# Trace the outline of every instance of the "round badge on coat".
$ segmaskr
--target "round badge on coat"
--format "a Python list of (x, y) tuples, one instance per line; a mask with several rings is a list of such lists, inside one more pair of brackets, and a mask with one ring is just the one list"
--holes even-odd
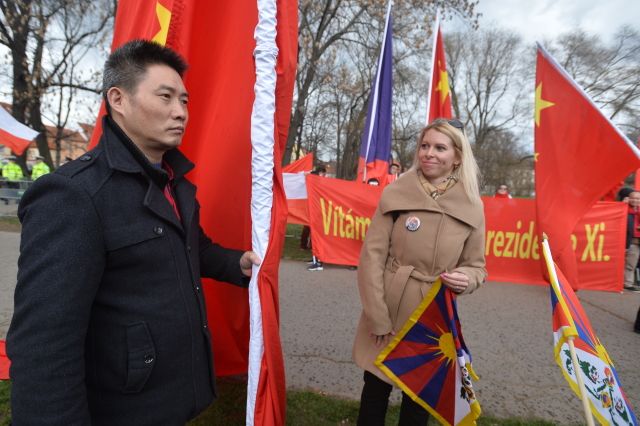
[(419, 218), (414, 216), (410, 216), (405, 222), (405, 226), (408, 230), (412, 232), (416, 231), (420, 227), (421, 223)]

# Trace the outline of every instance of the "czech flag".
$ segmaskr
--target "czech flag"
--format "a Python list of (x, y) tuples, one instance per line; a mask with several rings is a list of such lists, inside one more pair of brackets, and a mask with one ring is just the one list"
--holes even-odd
[(425, 409), (443, 425), (473, 425), (482, 412), (472, 387), (471, 378), (478, 380), (471, 366), (471, 356), (462, 336), (455, 297), (438, 279), (422, 302), (390, 344), (380, 354), (374, 363), (408, 395)]
[(384, 36), (376, 75), (370, 95), (368, 109), (365, 126), (361, 142), (357, 181), (365, 183), (371, 179), (376, 179), (379, 185), (386, 185), (391, 151), (392, 121), (392, 88), (393, 84), (392, 75), (392, 21), (391, 12), (392, 0), (388, 6), (385, 25)]
[(0, 144), (9, 147), (12, 151), (18, 155), (22, 155), (29, 145), (32, 140), (38, 135), (38, 132), (17, 121), (12, 115), (7, 112), (4, 108), (0, 107)]
[[(592, 413), (602, 425), (619, 425), (638, 426), (638, 421), (622, 389), (620, 381), (608, 353), (595, 334), (581, 304), (567, 279), (553, 261), (547, 239), (543, 240), (543, 251), (551, 282), (550, 291), (553, 320), (554, 348), (555, 359), (572, 390), (580, 397), (581, 393), (576, 374), (581, 375)], [(578, 366), (573, 365), (568, 340), (573, 340)]]

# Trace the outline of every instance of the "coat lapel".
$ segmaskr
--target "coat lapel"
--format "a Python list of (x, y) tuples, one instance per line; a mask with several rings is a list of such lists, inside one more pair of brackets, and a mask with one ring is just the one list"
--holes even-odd
[(165, 221), (170, 223), (176, 227), (180, 232), (184, 234), (184, 230), (173, 208), (162, 192), (153, 182), (149, 181), (149, 186), (143, 202), (144, 205), (154, 214)]
[(392, 211), (410, 211), (423, 210), (444, 213), (476, 228), (482, 223), (482, 205), (478, 206), (473, 205), (467, 196), (461, 183), (457, 183), (441, 196), (436, 201), (426, 193), (419, 180), (416, 171), (410, 171), (399, 178), (394, 184), (386, 187), (380, 202), (380, 208), (383, 215)]

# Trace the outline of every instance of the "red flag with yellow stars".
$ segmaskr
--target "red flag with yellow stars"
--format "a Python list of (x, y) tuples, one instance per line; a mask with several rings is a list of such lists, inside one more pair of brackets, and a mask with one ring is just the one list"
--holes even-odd
[(120, 0), (118, 4), (112, 50), (130, 40), (140, 38), (153, 40), (177, 50), (189, 64), (183, 80), (189, 95), (189, 122), (180, 149), (197, 167), (187, 176), (197, 187), (201, 226), (216, 243), (229, 248), (255, 251), (262, 260), (260, 267), (254, 267), (249, 290), (210, 280), (203, 280), (209, 329), (212, 335), (216, 375), (236, 375), (248, 373), (247, 424), (280, 425), (285, 423), (285, 373), (279, 330), (278, 267), (282, 252), (287, 213), (280, 165), (286, 142), (290, 117), (297, 58), (297, 0), (220, 0), (211, 2), (191, 0)]
[(440, 20), (437, 18), (434, 35), (434, 42), (431, 80), (427, 111), (428, 117), (427, 124), (437, 118), (452, 118), (452, 108), (445, 53), (440, 24)]
[(572, 247), (571, 234), (577, 222), (593, 204), (615, 185), (640, 166), (640, 152), (609, 120), (578, 85), (542, 46), (538, 45), (535, 91), (535, 180), (538, 233), (547, 233), (558, 265), (564, 273), (574, 289), (579, 288), (576, 260)]

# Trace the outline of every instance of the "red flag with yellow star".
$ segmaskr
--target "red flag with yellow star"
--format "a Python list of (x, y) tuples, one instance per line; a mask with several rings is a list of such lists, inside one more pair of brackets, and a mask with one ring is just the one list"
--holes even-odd
[(432, 66), (432, 71), (427, 111), (428, 116), (427, 124), (437, 118), (452, 118), (452, 111), (451, 100), (446, 63), (446, 59), (439, 18), (437, 18), (434, 35), (434, 42)]
[[(285, 423), (285, 374), (279, 331), (278, 268), (283, 246), (287, 212), (280, 165), (286, 142), (290, 117), (297, 56), (297, 0), (220, 0), (212, 2), (189, 0), (120, 0), (118, 5), (112, 49), (136, 38), (150, 39), (174, 49), (185, 58), (189, 66), (183, 78), (189, 94), (189, 122), (180, 149), (196, 166), (188, 177), (197, 187), (201, 226), (214, 241), (226, 247), (254, 251), (262, 258), (262, 264), (254, 270), (249, 290), (209, 280), (203, 286), (207, 307), (208, 322), (212, 337), (216, 375), (236, 375), (248, 373), (247, 424), (278, 425)], [(97, 142), (101, 129), (97, 128), (91, 146)]]
[(640, 166), (640, 152), (609, 120), (578, 85), (542, 46), (538, 45), (535, 94), (535, 183), (538, 232), (547, 234), (556, 258), (556, 262), (574, 288), (579, 288), (576, 263), (570, 237), (575, 225), (591, 206), (616, 184)]

